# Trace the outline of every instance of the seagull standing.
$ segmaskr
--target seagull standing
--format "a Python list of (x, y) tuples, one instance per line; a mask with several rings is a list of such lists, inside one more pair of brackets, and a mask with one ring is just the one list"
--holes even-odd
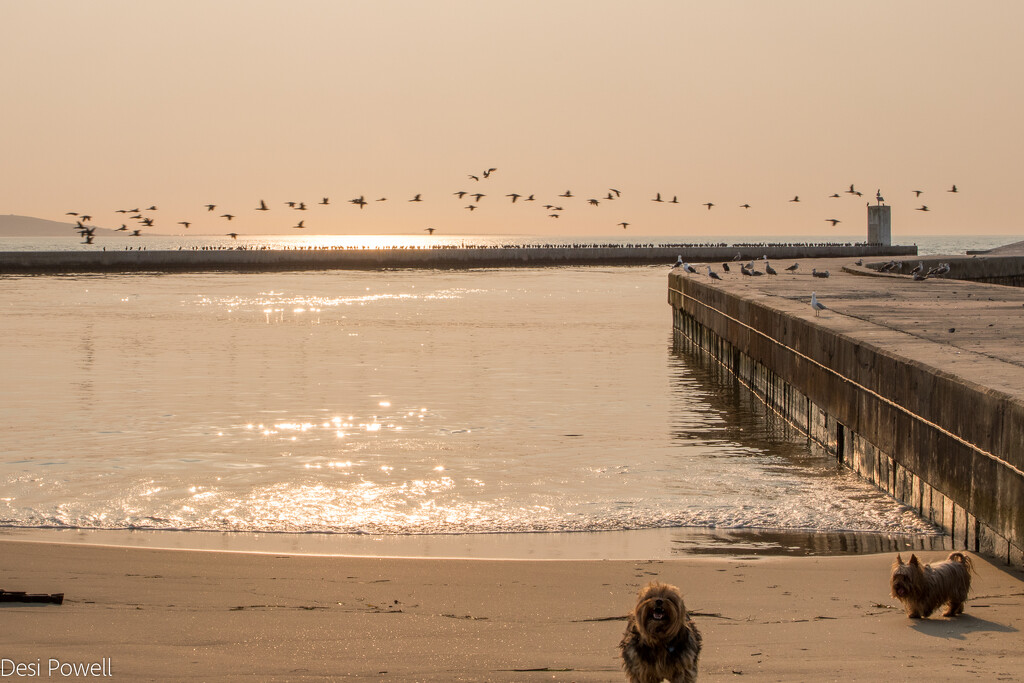
[(723, 279), (719, 276), (719, 274), (713, 271), (710, 266), (707, 266), (708, 276), (712, 279), (719, 280)]
[(677, 260), (674, 265), (673, 268), (677, 268), (683, 266), (683, 262), (682, 257), (680, 254), (677, 258)]
[(811, 306), (815, 313), (815, 317), (819, 316), (820, 311), (827, 310), (828, 307), (823, 304), (816, 299), (816, 293), (812, 291), (811, 300)]

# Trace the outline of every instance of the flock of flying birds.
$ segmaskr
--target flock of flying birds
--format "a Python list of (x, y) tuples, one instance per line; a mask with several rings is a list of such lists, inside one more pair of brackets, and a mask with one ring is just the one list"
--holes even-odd
[[(130, 228), (126, 222), (115, 231), (125, 232), (131, 236), (140, 236), (143, 229), (155, 226), (155, 218), (151, 214), (158, 210), (155, 204), (147, 208), (117, 209), (116, 213), (122, 214), (128, 220), (136, 221), (138, 227)], [(563, 215), (565, 201), (581, 198), (569, 189), (540, 205), (550, 218), (556, 219)], [(87, 225), (92, 219), (92, 215), (71, 211), (65, 215), (77, 217), (75, 228), (87, 244), (92, 244), (95, 237), (95, 227)], [(478, 191), (460, 190), (451, 194), (461, 200), (469, 199), (469, 203), (463, 208), (471, 212), (478, 209), (487, 193)], [(622, 191), (609, 187), (603, 195), (590, 197), (585, 200), (587, 205), (596, 207), (603, 203), (619, 200), (622, 196)], [(362, 210), (371, 204), (389, 201), (387, 196), (368, 200), (364, 194), (346, 201)], [(539, 201), (535, 195), (514, 192), (503, 195), (513, 204)], [(476, 174), (468, 174), (468, 179), (476, 183), (481, 183), (489, 179), (498, 169), (493, 167)], [(681, 204), (677, 194), (669, 199), (658, 191), (650, 201), (669, 204)], [(312, 207), (301, 201), (287, 201), (282, 204), (293, 211), (307, 211)], [(842, 193), (863, 198), (863, 193), (852, 184)], [(226, 211), (216, 216), (229, 222), (236, 218), (237, 214)], [(264, 199), (252, 211), (266, 212), (271, 210)], [(304, 217), (290, 227), (299, 230), (307, 228)], [(425, 201), (421, 192), (405, 201), (417, 203)], [(203, 205), (207, 213), (216, 212), (219, 205), (212, 203)], [(323, 197), (315, 206), (326, 206), (331, 204), (330, 197)], [(718, 205), (710, 201), (702, 204), (709, 212)], [(175, 223), (188, 229), (194, 222), (183, 220)], [(835, 218), (824, 219), (834, 227), (843, 221)], [(880, 205), (885, 201), (878, 189), (875, 198)], [(632, 224), (624, 221), (615, 224), (625, 230)], [(801, 201), (800, 196), (796, 195), (788, 202), (797, 204)], [(227, 235), (235, 240), (240, 233), (230, 231)], [(745, 210), (752, 208), (748, 202), (737, 206)], [(930, 211), (929, 207), (923, 204), (915, 210)], [(436, 229), (428, 226), (424, 231), (432, 235)], [(958, 193), (957, 185), (953, 185), (947, 192)], [(834, 199), (842, 198), (838, 192), (828, 196)], [(920, 197), (924, 191), (913, 190), (915, 197)]]

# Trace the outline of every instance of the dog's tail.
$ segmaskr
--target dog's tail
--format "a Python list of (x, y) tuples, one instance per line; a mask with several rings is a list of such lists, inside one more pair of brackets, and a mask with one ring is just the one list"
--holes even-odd
[(949, 554), (947, 560), (959, 562), (965, 566), (970, 573), (975, 573), (971, 558), (962, 552), (957, 551)]

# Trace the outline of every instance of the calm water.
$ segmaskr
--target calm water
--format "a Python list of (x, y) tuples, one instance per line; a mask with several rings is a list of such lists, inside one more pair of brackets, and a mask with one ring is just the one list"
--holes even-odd
[(676, 528), (759, 529), (931, 534), (931, 527), (772, 421), (758, 404), (685, 346), (674, 347), (665, 292), (667, 267), (546, 269), (30, 277), (0, 277), (3, 451), (0, 455), (0, 527), (402, 534), (610, 531)]

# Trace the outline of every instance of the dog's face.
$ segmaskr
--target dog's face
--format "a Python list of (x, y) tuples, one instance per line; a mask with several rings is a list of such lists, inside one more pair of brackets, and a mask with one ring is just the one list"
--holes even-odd
[(912, 555), (908, 563), (904, 563), (901, 556), (897, 553), (897, 557), (892, 567), (891, 580), (891, 595), (898, 599), (907, 599), (913, 594), (920, 591), (920, 584), (923, 579), (923, 573), (917, 555)]
[(642, 640), (651, 645), (672, 640), (676, 637), (684, 626), (686, 617), (686, 609), (678, 588), (668, 584), (653, 582), (641, 589), (633, 614), (637, 630)]

